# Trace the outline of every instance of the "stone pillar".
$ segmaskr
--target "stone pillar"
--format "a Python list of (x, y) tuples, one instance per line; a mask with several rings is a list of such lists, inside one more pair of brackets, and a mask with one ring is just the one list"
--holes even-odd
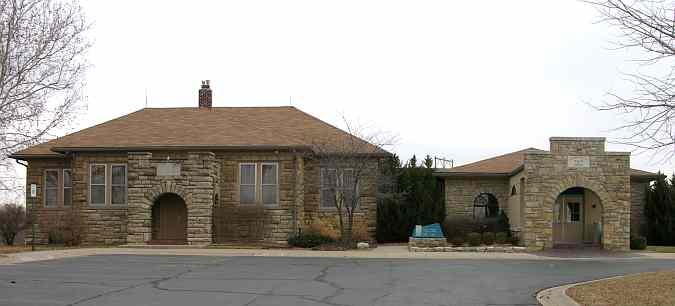
[(212, 214), (215, 185), (214, 174), (217, 170), (215, 154), (211, 152), (189, 152), (188, 159), (184, 164), (185, 171), (184, 175), (189, 177), (187, 188), (191, 197), (188, 206), (187, 240), (189, 245), (203, 245), (211, 243), (212, 237)]
[(303, 157), (299, 154), (295, 159), (295, 174), (294, 199), (293, 216), (294, 216), (293, 233), (291, 234), (296, 234), (302, 229), (304, 222), (304, 174), (305, 170)]
[(128, 155), (128, 199), (127, 236), (127, 243), (132, 244), (140, 244), (145, 243), (151, 239), (151, 210), (152, 202), (149, 203), (147, 191), (152, 186), (147, 184), (147, 178), (154, 175), (154, 169), (151, 165), (150, 159), (152, 158), (152, 153), (146, 152), (130, 152)]

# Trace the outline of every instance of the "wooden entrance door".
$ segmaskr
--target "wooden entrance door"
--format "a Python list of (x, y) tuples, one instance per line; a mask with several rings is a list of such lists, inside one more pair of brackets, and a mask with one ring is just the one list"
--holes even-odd
[(186, 244), (187, 240), (187, 211), (185, 203), (180, 196), (173, 194), (167, 194), (159, 197), (156, 201), (152, 208), (152, 244)]
[(554, 206), (553, 223), (553, 239), (554, 245), (575, 245), (583, 243), (584, 225), (584, 205), (583, 196), (579, 195), (560, 195), (556, 201)]

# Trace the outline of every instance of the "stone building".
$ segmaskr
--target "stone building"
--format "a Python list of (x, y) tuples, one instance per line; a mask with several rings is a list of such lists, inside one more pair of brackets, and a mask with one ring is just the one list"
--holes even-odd
[(435, 175), (444, 180), (444, 189), (447, 216), (470, 216), (474, 218), (492, 218), (503, 212), (508, 216), (512, 232), (519, 236), (522, 244), (531, 249), (543, 249), (561, 246), (598, 246), (610, 250), (628, 250), (630, 234), (637, 234), (644, 223), (643, 213), (645, 188), (657, 174), (630, 168), (630, 152), (605, 152), (605, 139), (589, 137), (551, 137), (549, 151), (531, 148), (448, 169), (436, 169)]
[[(85, 244), (185, 244), (198, 245), (236, 241), (256, 241), (285, 243), (288, 237), (319, 221), (327, 226), (335, 226), (336, 212), (332, 199), (336, 189), (345, 188), (351, 182), (357, 186), (358, 208), (355, 214), (356, 223), (367, 228), (369, 234), (374, 236), (376, 219), (375, 184), (379, 159), (389, 153), (293, 107), (212, 107), (212, 94), (207, 80), (199, 91), (198, 107), (178, 108), (146, 108), (54, 140), (19, 151), (11, 156), (27, 166), (27, 186), (37, 185), (37, 198), (27, 198), (28, 210), (37, 217), (36, 242), (45, 243), (77, 228)], [(359, 166), (334, 167), (330, 156), (358, 156)]]

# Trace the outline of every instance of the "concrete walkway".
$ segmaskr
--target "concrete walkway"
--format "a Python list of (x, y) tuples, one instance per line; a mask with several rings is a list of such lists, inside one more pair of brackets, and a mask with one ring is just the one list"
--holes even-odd
[(648, 259), (675, 259), (675, 253), (626, 252), (622, 253), (600, 252), (595, 251), (591, 252), (578, 251), (574, 252), (558, 252), (554, 251), (527, 253), (486, 253), (464, 252), (418, 253), (409, 252), (406, 245), (384, 245), (374, 249), (364, 250), (338, 251), (317, 251), (302, 249), (225, 249), (203, 248), (86, 248), (28, 252), (0, 255), (0, 265), (11, 264), (76, 257), (98, 255), (168, 255), (173, 256), (177, 255), (192, 256), (226, 256), (230, 257), (243, 256), (290, 257), (352, 258), (395, 259), (493, 259), (516, 260), (602, 260), (637, 259), (641, 258)]

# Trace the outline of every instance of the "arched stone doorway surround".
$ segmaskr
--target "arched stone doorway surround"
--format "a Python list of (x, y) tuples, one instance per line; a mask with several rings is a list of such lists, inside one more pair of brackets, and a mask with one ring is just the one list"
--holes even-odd
[(129, 228), (128, 243), (147, 243), (151, 241), (153, 237), (152, 232), (152, 209), (154, 204), (163, 196), (169, 194), (174, 194), (182, 199), (185, 204), (187, 212), (186, 229), (187, 243), (191, 245), (190, 221), (190, 217), (192, 213), (192, 194), (186, 191), (180, 186), (171, 181), (163, 181), (145, 193), (142, 201), (139, 201), (129, 206), (128, 220), (129, 224)]
[(157, 196), (151, 209), (151, 220), (152, 226), (151, 243), (156, 244), (187, 244), (187, 207), (185, 201), (178, 195), (174, 193), (164, 193)]
[(570, 188), (577, 187), (588, 189), (595, 193), (600, 200), (602, 207), (602, 219), (603, 223), (602, 240), (602, 245), (603, 249), (613, 250), (626, 249), (628, 240), (627, 233), (623, 233), (621, 223), (623, 219), (629, 220), (629, 218), (622, 218), (622, 214), (629, 214), (628, 207), (623, 207), (612, 198), (603, 185), (589, 179), (583, 175), (578, 175), (574, 176), (564, 176), (555, 184), (550, 188), (543, 200), (542, 205), (543, 218), (547, 224), (547, 229), (535, 228), (530, 229), (536, 231), (542, 231), (542, 233), (537, 233), (539, 245), (543, 239), (543, 248), (553, 248), (553, 210), (556, 200), (561, 193)]

